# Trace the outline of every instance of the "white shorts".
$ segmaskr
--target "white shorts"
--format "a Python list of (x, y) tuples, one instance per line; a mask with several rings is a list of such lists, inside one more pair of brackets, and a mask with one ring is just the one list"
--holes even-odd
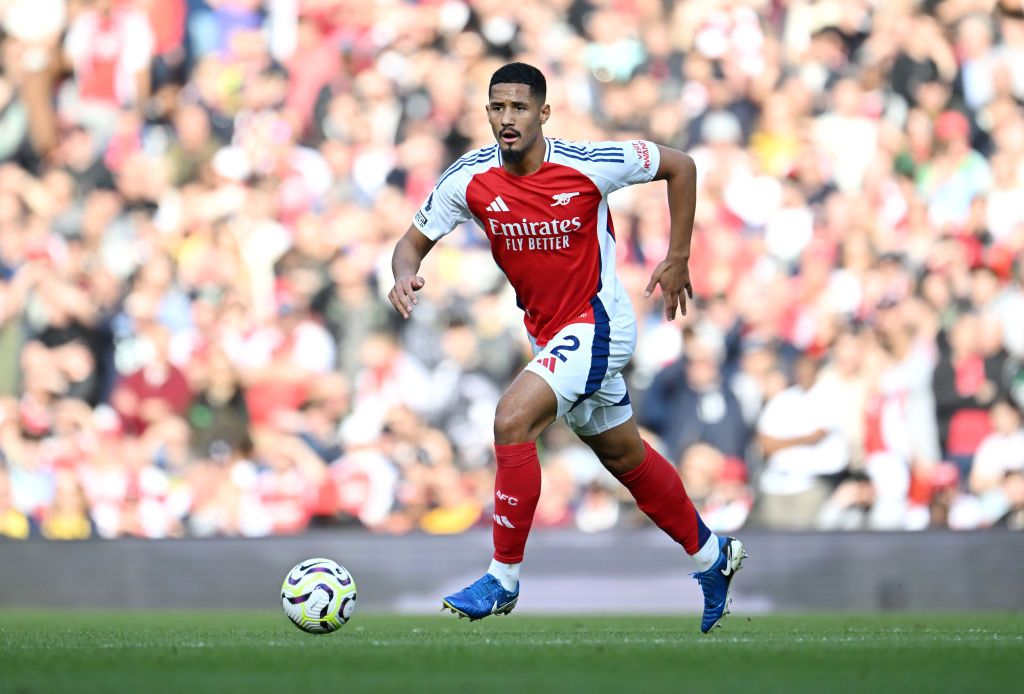
[(525, 368), (542, 377), (555, 392), (558, 403), (558, 416), (564, 418), (568, 426), (578, 435), (591, 436), (602, 433), (628, 420), (633, 415), (627, 388), (621, 373), (633, 354), (637, 338), (636, 321), (631, 310), (619, 310), (610, 322), (599, 320), (595, 323), (575, 323), (565, 326), (541, 350), (531, 338), (535, 358)]

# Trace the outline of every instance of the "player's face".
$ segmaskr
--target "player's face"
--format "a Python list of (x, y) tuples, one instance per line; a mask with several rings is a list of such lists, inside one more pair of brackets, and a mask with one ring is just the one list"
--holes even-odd
[(528, 85), (515, 83), (498, 83), (491, 88), (487, 114), (494, 135), (499, 144), (503, 158), (510, 163), (517, 163), (523, 159), (530, 150), (538, 144), (543, 123), (547, 121), (550, 111), (549, 106), (541, 104), (534, 98)]

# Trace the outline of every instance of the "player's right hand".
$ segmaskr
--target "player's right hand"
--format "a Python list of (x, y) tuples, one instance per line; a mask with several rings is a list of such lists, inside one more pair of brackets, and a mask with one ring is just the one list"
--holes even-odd
[(413, 306), (419, 303), (414, 293), (425, 285), (425, 278), (418, 276), (406, 276), (396, 280), (394, 287), (390, 291), (388, 296), (392, 304), (402, 317), (406, 319), (410, 316), (413, 310)]

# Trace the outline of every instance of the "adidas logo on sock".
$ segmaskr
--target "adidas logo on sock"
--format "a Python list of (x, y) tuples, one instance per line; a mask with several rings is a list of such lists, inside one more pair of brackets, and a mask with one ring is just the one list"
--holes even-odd
[(501, 515), (493, 514), (494, 522), (505, 527), (509, 528), (514, 529), (515, 527), (509, 520), (505, 515)]
[(508, 207), (501, 197), (497, 196), (485, 209), (490, 212), (508, 212), (510, 211)]

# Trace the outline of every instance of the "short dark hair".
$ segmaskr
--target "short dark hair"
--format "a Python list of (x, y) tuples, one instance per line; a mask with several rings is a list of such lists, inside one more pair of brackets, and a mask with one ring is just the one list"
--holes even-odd
[(531, 65), (520, 62), (514, 62), (505, 65), (494, 72), (489, 83), (488, 95), (495, 84), (512, 83), (524, 84), (530, 87), (531, 95), (542, 105), (546, 100), (546, 79), (540, 70)]

